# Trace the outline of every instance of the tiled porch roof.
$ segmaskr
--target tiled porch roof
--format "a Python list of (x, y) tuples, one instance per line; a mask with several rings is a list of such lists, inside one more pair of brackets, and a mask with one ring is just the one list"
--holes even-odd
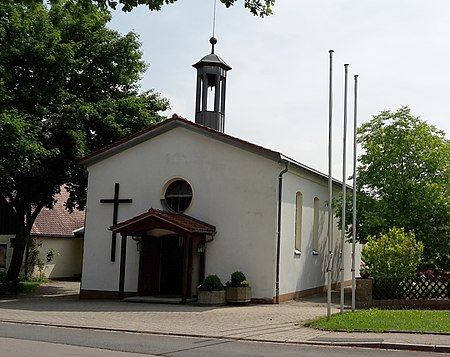
[(149, 211), (112, 226), (110, 229), (114, 232), (123, 233), (130, 235), (156, 228), (171, 228), (179, 232), (198, 234), (214, 235), (216, 232), (216, 227), (187, 215), (160, 210), (151, 208)]

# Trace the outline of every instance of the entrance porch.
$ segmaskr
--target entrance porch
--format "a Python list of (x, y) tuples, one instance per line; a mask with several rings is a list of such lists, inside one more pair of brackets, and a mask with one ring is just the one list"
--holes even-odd
[[(160, 298), (181, 298), (181, 303), (185, 303), (192, 298), (192, 286), (196, 281), (201, 282), (204, 277), (205, 262), (204, 249), (206, 243), (212, 240), (216, 232), (215, 227), (189, 216), (150, 208), (148, 212), (112, 226), (111, 231), (121, 234), (119, 286), (119, 296), (122, 300), (124, 296), (127, 239), (131, 238), (137, 242), (137, 246), (140, 253), (138, 293), (140, 297), (150, 296)], [(198, 279), (193, 279), (194, 273)]]

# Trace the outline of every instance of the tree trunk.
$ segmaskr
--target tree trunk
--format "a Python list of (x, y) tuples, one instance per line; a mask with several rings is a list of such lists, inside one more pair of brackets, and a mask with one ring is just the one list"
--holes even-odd
[(26, 245), (25, 227), (22, 226), (20, 230), (17, 231), (15, 237), (13, 253), (11, 261), (5, 278), (6, 288), (11, 292), (15, 292), (19, 277)]
[[(19, 209), (15, 209), (16, 217), (16, 230), (14, 246), (12, 258), (5, 278), (5, 287), (8, 292), (17, 293), (17, 286), (19, 279), (20, 272), (22, 267), (25, 250), (28, 242), (31, 230), (37, 216), (43, 207), (36, 207), (32, 214), (22, 214)], [(28, 212), (32, 212), (29, 208)]]

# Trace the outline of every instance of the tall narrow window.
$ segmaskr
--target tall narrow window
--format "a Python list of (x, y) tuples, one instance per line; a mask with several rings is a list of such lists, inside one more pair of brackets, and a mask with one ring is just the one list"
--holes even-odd
[(320, 202), (319, 198), (315, 197), (314, 199), (314, 203), (313, 230), (313, 251), (317, 253), (319, 250), (319, 214)]
[(302, 231), (302, 223), (303, 197), (301, 192), (297, 192), (296, 195), (296, 205), (295, 226), (295, 248), (297, 251), (301, 251)]
[(207, 106), (206, 110), (209, 111), (216, 111), (215, 105), (216, 93), (215, 76), (214, 76), (210, 74), (208, 76), (208, 83), (209, 85), (210, 80), (212, 85), (208, 86), (207, 91)]

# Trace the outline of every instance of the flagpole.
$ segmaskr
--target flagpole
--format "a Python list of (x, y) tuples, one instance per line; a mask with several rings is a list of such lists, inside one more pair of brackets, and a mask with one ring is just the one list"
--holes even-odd
[(328, 199), (328, 243), (327, 270), (327, 320), (329, 320), (331, 315), (331, 290), (332, 284), (331, 280), (332, 276), (332, 256), (333, 226), (333, 222), (332, 195), (332, 118), (333, 96), (332, 80), (333, 68), (333, 50), (329, 50), (329, 97), (329, 122), (328, 155)]
[(344, 64), (345, 79), (344, 90), (344, 112), (343, 135), (343, 153), (342, 176), (342, 216), (341, 235), (340, 258), (340, 313), (343, 314), (344, 310), (344, 302), (345, 298), (344, 285), (345, 278), (344, 261), (345, 228), (346, 220), (346, 164), (347, 148), (346, 150), (347, 142), (347, 103), (348, 81), (348, 68), (349, 64)]
[(355, 312), (356, 300), (356, 280), (355, 257), (356, 235), (356, 215), (357, 211), (356, 200), (356, 184), (357, 178), (356, 174), (357, 152), (357, 99), (358, 79), (358, 75), (354, 75), (354, 120), (353, 127), (354, 125), (353, 142), (353, 202), (352, 209), (353, 213), (352, 226), (352, 311)]

